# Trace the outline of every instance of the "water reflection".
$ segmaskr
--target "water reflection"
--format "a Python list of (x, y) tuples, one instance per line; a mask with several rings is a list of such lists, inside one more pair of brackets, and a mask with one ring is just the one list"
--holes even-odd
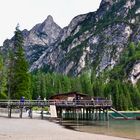
[(140, 121), (138, 120), (118, 120), (102, 121), (83, 121), (76, 120), (72, 121), (64, 121), (63, 120), (62, 125), (68, 128), (73, 129), (79, 131), (91, 133), (96, 133), (100, 134), (111, 135), (120, 137), (124, 137), (136, 139), (140, 140)]

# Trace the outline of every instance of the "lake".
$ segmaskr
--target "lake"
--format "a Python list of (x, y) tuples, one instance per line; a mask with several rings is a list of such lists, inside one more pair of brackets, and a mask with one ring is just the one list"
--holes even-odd
[(75, 120), (71, 121), (62, 121), (62, 125), (66, 127), (66, 128), (73, 129), (77, 131), (87, 132), (89, 133), (93, 133), (109, 135), (116, 136), (120, 137), (131, 138), (135, 139), (140, 140), (140, 120), (118, 120), (102, 121), (84, 121)]

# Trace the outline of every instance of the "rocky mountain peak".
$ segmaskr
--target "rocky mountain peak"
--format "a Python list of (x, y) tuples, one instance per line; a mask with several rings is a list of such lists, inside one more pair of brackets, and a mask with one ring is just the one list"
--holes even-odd
[(56, 40), (59, 36), (61, 31), (62, 30), (60, 26), (59, 26), (54, 22), (53, 17), (49, 15), (44, 21), (45, 22), (36, 25), (30, 30), (28, 36), (26, 36), (25, 41), (25, 46), (34, 45), (38, 44), (39, 45), (48, 45), (48, 46), (56, 41)]
[(49, 14), (44, 22), (46, 23), (50, 22), (50, 23), (54, 22), (53, 17), (50, 15)]
[(49, 36), (51, 35), (52, 37), (52, 33), (54, 38), (55, 38), (54, 34), (57, 34), (58, 31), (58, 34), (61, 29), (61, 27), (57, 25), (54, 21), (52, 16), (50, 14), (45, 21), (41, 24), (40, 25), (38, 28), (38, 32), (45, 34)]

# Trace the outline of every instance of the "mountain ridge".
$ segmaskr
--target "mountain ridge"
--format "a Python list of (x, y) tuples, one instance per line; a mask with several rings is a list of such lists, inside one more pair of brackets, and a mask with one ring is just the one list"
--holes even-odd
[[(140, 20), (140, 5), (138, 0), (102, 0), (100, 5), (97, 11), (77, 16), (73, 18), (69, 25), (62, 29), (54, 22), (52, 17), (50, 16), (41, 24), (36, 25), (29, 32), (25, 30), (24, 32), (25, 40), (25, 50), (27, 58), (30, 63), (30, 72), (41, 68), (46, 71), (50, 71), (76, 76), (82, 73), (83, 71), (94, 68), (97, 75), (107, 69), (110, 70), (114, 68), (120, 61), (120, 57), (131, 42), (138, 44), (140, 37), (140, 26), (139, 28)], [(136, 64), (134, 66), (129, 74), (129, 78), (132, 83), (136, 83), (139, 78), (131, 78), (136, 74), (134, 71)], [(138, 69), (140, 63), (137, 63), (137, 68)], [(30, 45), (30, 49), (26, 49), (29, 47)], [(137, 70), (138, 74), (139, 70)]]

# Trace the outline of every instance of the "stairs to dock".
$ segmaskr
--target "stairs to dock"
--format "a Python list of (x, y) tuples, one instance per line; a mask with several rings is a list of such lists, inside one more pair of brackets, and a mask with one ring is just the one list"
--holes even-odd
[(110, 109), (114, 112), (120, 115), (122, 117), (114, 117), (114, 116), (110, 114), (110, 117), (114, 119), (123, 119), (127, 120), (128, 118), (128, 117), (120, 112), (119, 112), (113, 108), (111, 107)]

